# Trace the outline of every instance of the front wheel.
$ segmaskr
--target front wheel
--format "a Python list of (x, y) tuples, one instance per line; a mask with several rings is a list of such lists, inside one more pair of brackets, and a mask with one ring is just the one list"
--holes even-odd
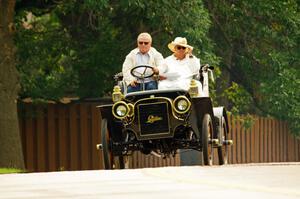
[(107, 119), (102, 119), (101, 127), (101, 131), (102, 147), (102, 152), (104, 167), (104, 169), (112, 169), (113, 167), (113, 155), (111, 151), (110, 140), (110, 134), (108, 130), (107, 123)]
[(209, 114), (205, 114), (202, 123), (202, 145), (203, 157), (204, 165), (212, 165), (213, 163), (213, 143), (212, 145), (211, 140), (213, 137), (213, 128), (211, 116)]
[(115, 157), (113, 154), (112, 149), (112, 144), (111, 135), (108, 129), (107, 120), (108, 119), (102, 119), (101, 128), (102, 150), (104, 169), (108, 170), (113, 169), (118, 169), (116, 168), (124, 169), (124, 161), (123, 156), (119, 156)]

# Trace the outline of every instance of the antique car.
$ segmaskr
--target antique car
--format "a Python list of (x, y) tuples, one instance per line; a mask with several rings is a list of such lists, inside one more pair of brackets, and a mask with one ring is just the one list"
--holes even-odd
[[(146, 90), (130, 93), (126, 93), (126, 85), (122, 83), (121, 78), (117, 81), (119, 85), (115, 86), (112, 95), (112, 104), (98, 106), (101, 112), (102, 121), (101, 124), (101, 137), (102, 143), (98, 144), (97, 148), (102, 150), (104, 166), (105, 169), (125, 168), (127, 157), (137, 150), (145, 154), (152, 154), (163, 158), (176, 155), (182, 149), (190, 149), (198, 151), (201, 156), (202, 164), (207, 165), (213, 165), (213, 152), (216, 148), (218, 156), (218, 165), (227, 164), (228, 160), (228, 147), (232, 144), (232, 140), (228, 139), (229, 128), (227, 114), (224, 107), (213, 107), (211, 98), (209, 96), (209, 73), (214, 69), (208, 65), (202, 65), (200, 71), (196, 78), (201, 82), (202, 88), (199, 89), (194, 79), (191, 82), (189, 90), (176, 89), (166, 90)], [(149, 74), (151, 67), (147, 66), (137, 66), (131, 70), (131, 74), (141, 80), (145, 78), (153, 76), (153, 72)], [(142, 68), (144, 72), (137, 72)]]

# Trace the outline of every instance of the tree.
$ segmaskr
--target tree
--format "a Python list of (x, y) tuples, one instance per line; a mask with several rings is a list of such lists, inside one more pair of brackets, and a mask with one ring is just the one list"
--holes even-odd
[(13, 34), (15, 30), (13, 21), (15, 1), (13, 0), (0, 0), (0, 42), (1, 46), (0, 57), (0, 167), (10, 167), (24, 169), (24, 162), (23, 158), (21, 141), (19, 131), (18, 124), (17, 107), (16, 101), (18, 96), (19, 86), (19, 80), (18, 73), (15, 66), (15, 49), (13, 41)]
[[(300, 73), (299, 69), (300, 61), (300, 24), (299, 1), (291, 0), (286, 0), (278, 1), (274, 0), (266, 1), (259, 1), (245, 0), (237, 1), (207, 0), (206, 5), (210, 13), (213, 24), (210, 35), (216, 44), (216, 54), (222, 58), (221, 66), (223, 70), (223, 74), (229, 73), (230, 76), (225, 77), (226, 82), (236, 82), (229, 93), (233, 93), (233, 89), (244, 93), (241, 100), (234, 98), (235, 102), (240, 102), (244, 105), (237, 111), (240, 113), (252, 113), (270, 115), (280, 119), (288, 120), (294, 133), (300, 133), (300, 125), (299, 121), (300, 113), (300, 96), (299, 92), (300, 84)], [(229, 87), (228, 83), (224, 88)]]

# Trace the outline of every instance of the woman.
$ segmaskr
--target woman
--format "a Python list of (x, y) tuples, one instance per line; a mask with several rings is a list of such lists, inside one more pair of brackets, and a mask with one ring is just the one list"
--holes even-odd
[[(193, 47), (187, 44), (186, 38), (180, 37), (176, 37), (175, 40), (168, 44), (168, 48), (174, 53), (166, 58), (163, 63), (159, 68), (161, 80), (158, 86), (159, 89), (181, 89), (188, 90), (189, 88), (191, 79), (199, 73), (200, 67), (200, 60), (193, 55), (192, 54)], [(198, 88), (199, 86), (200, 82), (198, 82)]]

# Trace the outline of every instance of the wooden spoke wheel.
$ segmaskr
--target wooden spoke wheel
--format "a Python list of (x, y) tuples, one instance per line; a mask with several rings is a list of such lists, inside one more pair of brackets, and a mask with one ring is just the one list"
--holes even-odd
[(203, 119), (202, 126), (202, 145), (203, 157), (204, 165), (212, 165), (213, 163), (213, 145), (210, 141), (212, 138), (213, 140), (213, 129), (212, 120), (209, 114), (205, 114)]
[(219, 132), (218, 137), (222, 145), (218, 147), (218, 153), (219, 165), (229, 164), (228, 163), (228, 146), (227, 144), (223, 144), (223, 141), (227, 140), (228, 133), (227, 130), (227, 124), (224, 117), (222, 117), (222, 124), (221, 132)]
[(123, 169), (125, 168), (123, 156), (114, 156), (112, 150), (112, 144), (111, 135), (109, 131), (108, 130), (107, 119), (103, 118), (105, 119), (102, 119), (101, 128), (102, 148), (103, 162), (104, 169), (108, 170), (113, 169)]
[(102, 119), (101, 128), (102, 147), (102, 153), (103, 157), (104, 169), (112, 169), (113, 167), (113, 155), (111, 151), (110, 140), (110, 135), (107, 126), (107, 119)]

